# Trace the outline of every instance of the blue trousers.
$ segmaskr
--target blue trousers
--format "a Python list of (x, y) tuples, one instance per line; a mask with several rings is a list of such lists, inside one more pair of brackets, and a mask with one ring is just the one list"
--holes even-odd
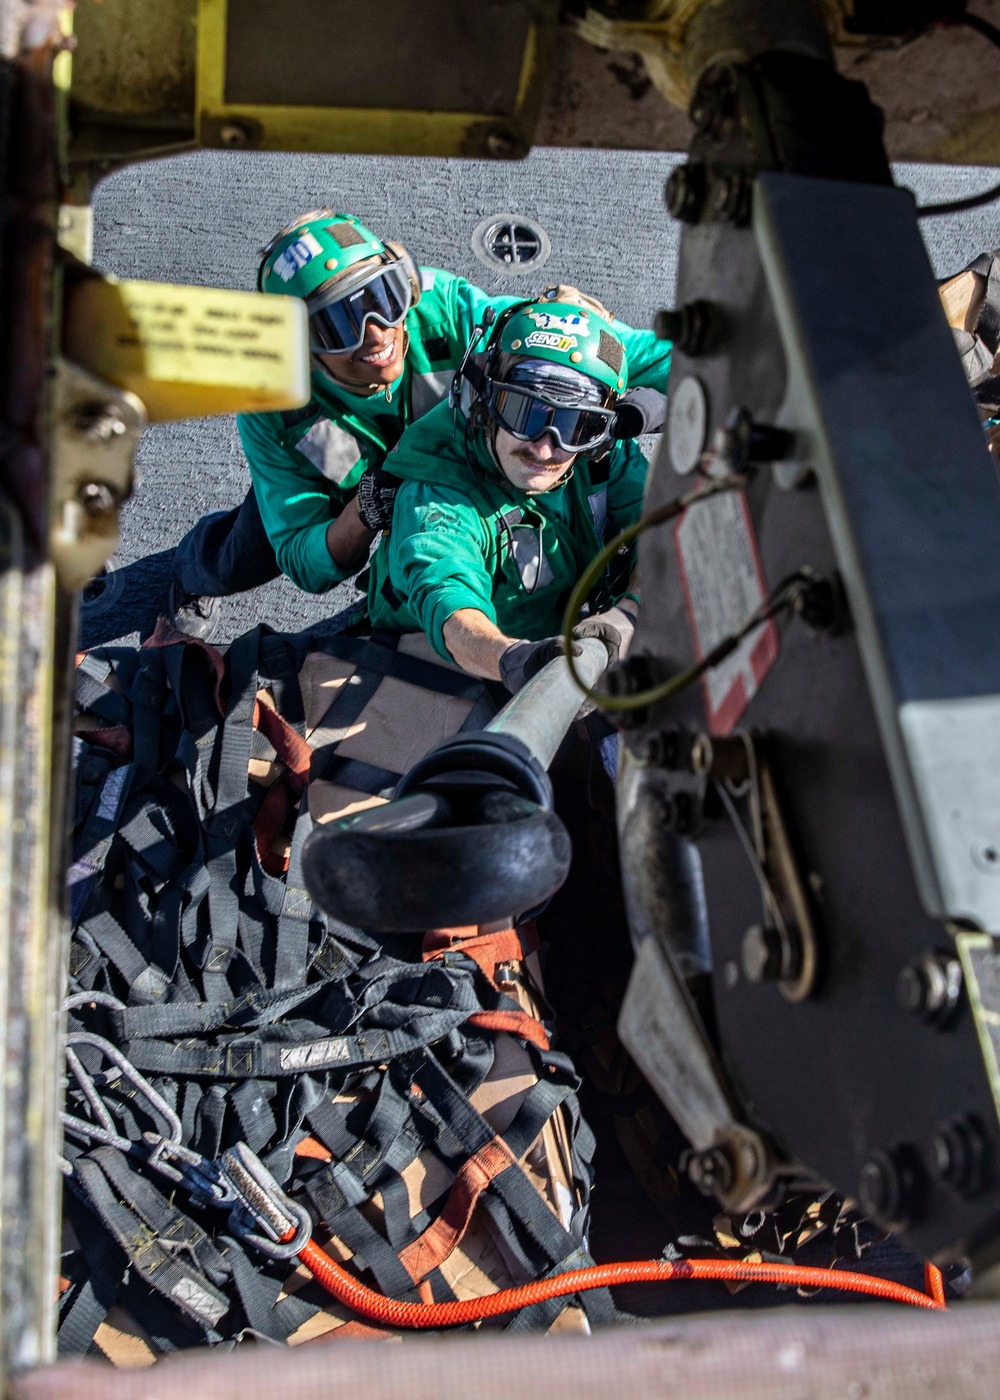
[(203, 516), (179, 543), (173, 561), (174, 578), (183, 592), (200, 596), (226, 596), (256, 588), (280, 576), (281, 572), (272, 546), (264, 528), (252, 485), (242, 504), (233, 510), (214, 512)]

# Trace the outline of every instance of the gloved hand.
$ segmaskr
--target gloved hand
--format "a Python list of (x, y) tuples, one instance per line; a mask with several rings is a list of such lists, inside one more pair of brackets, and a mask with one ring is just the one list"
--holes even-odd
[(360, 479), (357, 490), (357, 509), (359, 517), (364, 525), (374, 532), (391, 528), (394, 500), (402, 480), (379, 467), (368, 467)]
[[(554, 636), (535, 642), (525, 640), (515, 642), (502, 653), (499, 661), (500, 679), (510, 693), (514, 694), (546, 665), (557, 657), (563, 655), (562, 637)], [(574, 655), (580, 655), (580, 649), (574, 646)]]
[(632, 616), (621, 608), (617, 606), (585, 619), (573, 629), (574, 638), (596, 637), (605, 644), (609, 655), (608, 663), (609, 667), (625, 657), (635, 629), (635, 623)]
[(614, 321), (614, 315), (596, 298), (589, 294), (583, 292), (572, 284), (557, 284), (545, 288), (542, 295), (542, 299), (577, 305), (583, 308), (594, 312), (609, 321)]

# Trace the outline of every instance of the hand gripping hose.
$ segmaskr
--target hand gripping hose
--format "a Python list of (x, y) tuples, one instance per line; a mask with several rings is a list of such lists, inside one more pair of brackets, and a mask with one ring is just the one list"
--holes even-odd
[(587, 1267), (473, 1299), (441, 1303), (410, 1303), (388, 1298), (355, 1279), (311, 1239), (297, 1255), (319, 1284), (340, 1302), (367, 1319), (395, 1328), (439, 1328), (455, 1326), (510, 1312), (551, 1299), (603, 1287), (681, 1279), (721, 1280), (731, 1282), (762, 1282), (813, 1288), (831, 1287), (931, 1310), (945, 1310), (943, 1281), (939, 1270), (932, 1264), (925, 1266), (929, 1294), (879, 1277), (827, 1268), (775, 1263), (706, 1259), (621, 1262)]

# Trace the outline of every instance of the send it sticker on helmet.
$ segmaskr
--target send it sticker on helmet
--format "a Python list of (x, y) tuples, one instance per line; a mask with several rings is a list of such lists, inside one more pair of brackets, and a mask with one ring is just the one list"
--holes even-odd
[(317, 255), (323, 252), (322, 246), (311, 232), (306, 231), (299, 239), (288, 245), (274, 263), (274, 270), (283, 282), (288, 282), (300, 268), (305, 266)]
[[(531, 320), (543, 331), (555, 331), (567, 336), (589, 336), (590, 333), (586, 315), (579, 313), (569, 313), (559, 314), (532, 311), (528, 313)], [(527, 343), (531, 343), (534, 336), (529, 336)]]
[(540, 347), (558, 351), (567, 351), (577, 346), (578, 342), (574, 335), (562, 335), (548, 331), (534, 331), (527, 336), (524, 343), (526, 347)]

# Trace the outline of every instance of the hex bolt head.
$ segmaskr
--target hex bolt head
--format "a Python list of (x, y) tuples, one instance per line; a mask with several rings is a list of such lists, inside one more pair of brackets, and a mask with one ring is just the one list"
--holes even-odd
[(744, 225), (749, 218), (751, 184), (746, 173), (741, 170), (718, 171), (714, 170), (707, 191), (707, 202), (711, 216), (715, 220), (724, 220)]
[(644, 656), (630, 656), (611, 669), (606, 674), (606, 683), (609, 694), (618, 697), (628, 697), (639, 694), (645, 689), (650, 688), (653, 683), (649, 659)]
[(679, 344), (683, 328), (683, 317), (681, 309), (662, 309), (654, 316), (653, 329), (657, 338)]
[(734, 1165), (729, 1154), (723, 1147), (716, 1146), (702, 1151), (692, 1152), (687, 1161), (687, 1170), (689, 1178), (697, 1190), (704, 1195), (709, 1196), (723, 1194), (732, 1188), (734, 1180)]
[(932, 1024), (940, 1026), (946, 1024), (959, 1004), (963, 983), (961, 967), (958, 959), (946, 953), (928, 952), (914, 960), (900, 971), (896, 985), (897, 1001), (902, 1008)]
[(690, 772), (692, 767), (691, 759), (692, 737), (689, 731), (678, 727), (670, 727), (665, 729), (653, 731), (642, 736), (635, 749), (637, 756), (646, 763), (673, 771)]
[(824, 633), (830, 635), (836, 635), (843, 631), (846, 620), (846, 609), (843, 591), (838, 578), (834, 577), (817, 577), (804, 583), (792, 600), (793, 610), (808, 630), (814, 634)]
[(236, 122), (230, 122), (222, 125), (219, 130), (219, 140), (221, 145), (228, 149), (239, 149), (247, 146), (250, 141), (250, 134), (246, 126)]
[(914, 1014), (920, 1014), (924, 1011), (927, 993), (926, 980), (919, 966), (909, 964), (900, 971), (896, 986), (898, 1004), (904, 1009)]
[(754, 925), (746, 929), (741, 943), (740, 960), (744, 976), (749, 983), (758, 984), (779, 980), (782, 974), (783, 956), (782, 941), (776, 928), (768, 926)]
[(941, 1183), (969, 1200), (983, 1193), (989, 1153), (989, 1142), (978, 1120), (970, 1115), (961, 1115), (948, 1120), (939, 1127), (931, 1143), (934, 1174)]
[(486, 136), (485, 143), (486, 149), (489, 155), (495, 158), (501, 158), (510, 157), (514, 152), (517, 144), (513, 135), (506, 131), (493, 131)]
[[(616, 698), (637, 696), (657, 683), (653, 661), (649, 656), (641, 654), (629, 657), (605, 671), (604, 682), (608, 694)], [(634, 709), (626, 709), (616, 714), (617, 723), (622, 732), (644, 728), (648, 722), (650, 710), (645, 705)]]
[(698, 223), (704, 211), (706, 191), (706, 168), (702, 162), (690, 161), (675, 168), (667, 180), (665, 188), (665, 200), (669, 213), (678, 220), (689, 223)]
[(81, 404), (74, 411), (72, 417), (72, 425), (75, 431), (91, 442), (108, 442), (125, 434), (128, 430), (128, 425), (118, 405), (112, 402), (94, 401)]
[(918, 1213), (921, 1172), (919, 1161), (913, 1149), (906, 1144), (889, 1150), (876, 1149), (862, 1167), (859, 1178), (858, 1198), (862, 1211), (875, 1222), (887, 1226), (904, 1226)]
[(738, 188), (736, 178), (731, 175), (718, 177), (712, 188), (710, 203), (713, 214), (717, 217), (725, 216)]
[(87, 515), (93, 517), (101, 516), (113, 510), (119, 501), (119, 493), (116, 488), (107, 483), (101, 482), (87, 482), (80, 487), (78, 493), (78, 499)]
[(658, 338), (669, 340), (690, 357), (697, 357), (717, 348), (722, 338), (722, 323), (720, 314), (712, 302), (699, 298), (676, 309), (665, 309), (658, 312), (654, 318), (653, 328)]

